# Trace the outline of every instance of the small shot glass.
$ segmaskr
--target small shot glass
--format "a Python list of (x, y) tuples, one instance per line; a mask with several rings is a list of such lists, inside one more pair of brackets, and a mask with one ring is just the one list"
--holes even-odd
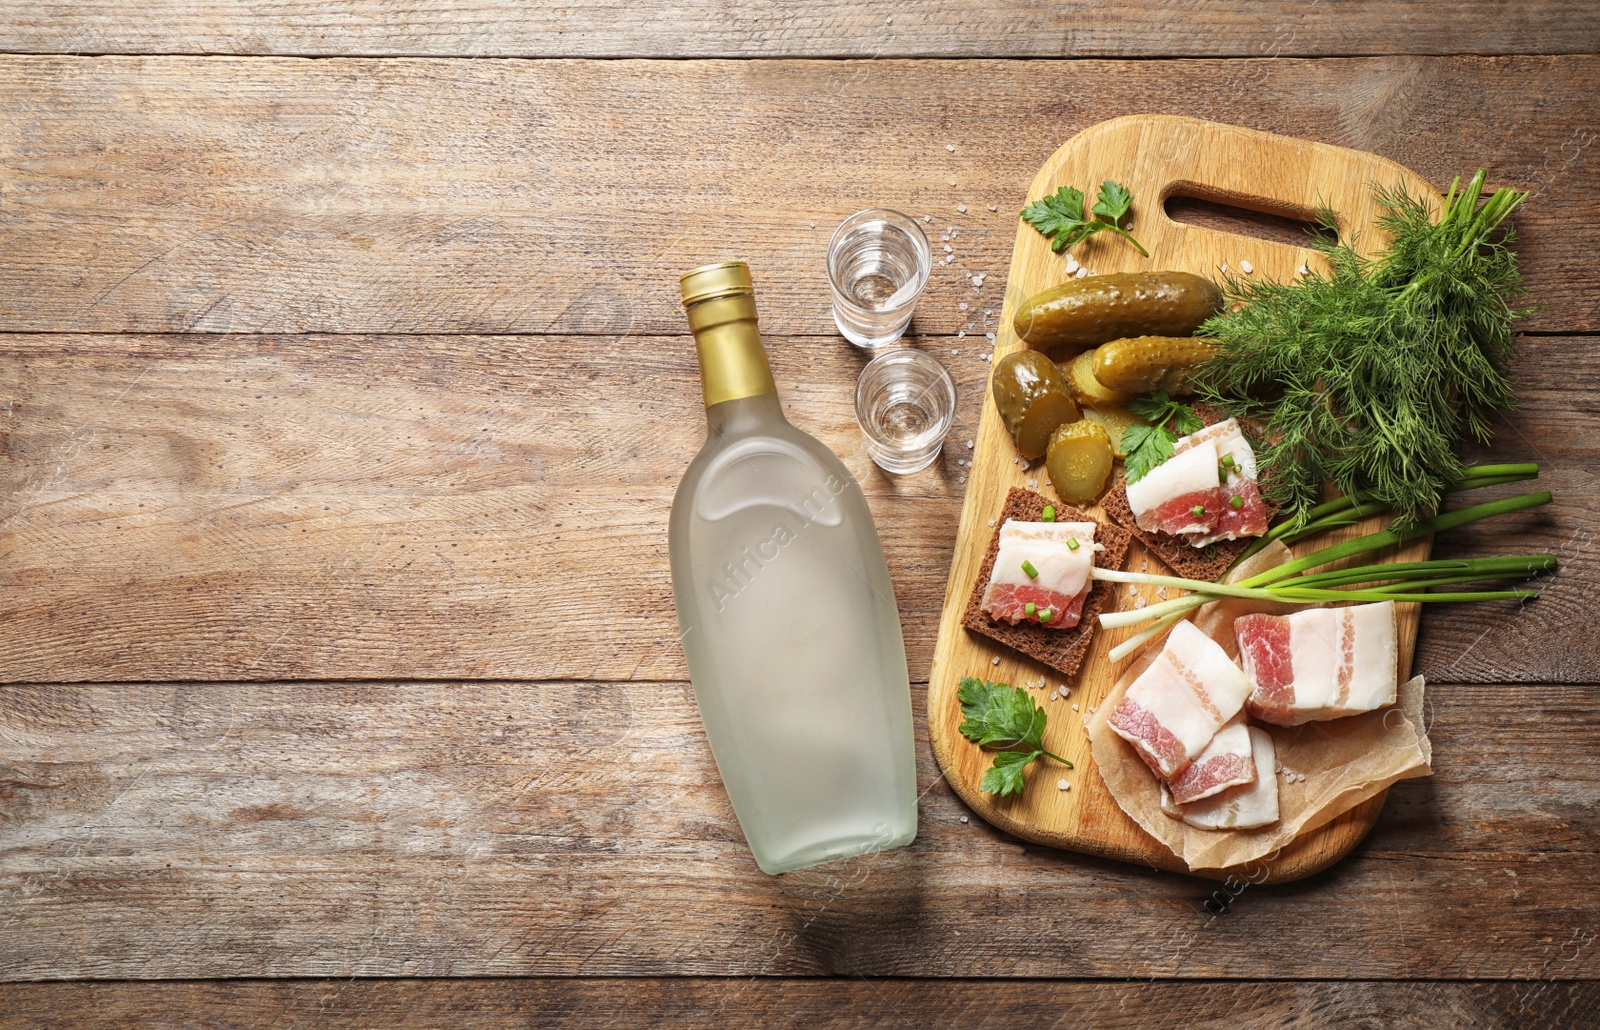
[(865, 348), (879, 348), (900, 339), (909, 323), (916, 300), (927, 283), (932, 263), (931, 247), (920, 225), (908, 215), (885, 209), (869, 209), (855, 213), (841, 223), (829, 241), (827, 266), (833, 300), (833, 315), (838, 328), (848, 341)]
[(874, 357), (860, 373), (856, 394), (856, 412), (870, 457), (883, 469), (894, 474), (907, 474), (927, 468), (937, 457), (955, 416), (956, 387), (948, 371), (935, 358), (914, 349), (898, 348)]

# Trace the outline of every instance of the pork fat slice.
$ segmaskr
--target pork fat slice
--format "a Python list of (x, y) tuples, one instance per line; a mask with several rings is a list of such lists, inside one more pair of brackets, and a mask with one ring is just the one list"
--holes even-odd
[[(1000, 529), (998, 552), (982, 603), (982, 609), (994, 618), (1015, 625), (1026, 621), (1058, 630), (1077, 626), (1089, 587), (1094, 552), (1099, 546), (1094, 541), (1096, 525), (1092, 522), (1023, 522), (1008, 519)], [(1039, 612), (1050, 612), (1049, 621), (1041, 622)], [(1028, 616), (1026, 606), (1032, 602), (1036, 613)], [(1024, 565), (1025, 560), (1036, 575), (1030, 576)], [(1068, 544), (1069, 539), (1077, 541), (1076, 548)]]
[[(1187, 537), (1191, 546), (1202, 547), (1217, 541), (1260, 535), (1267, 530), (1267, 514), (1256, 479), (1256, 464), (1253, 451), (1235, 419), (1229, 418), (1176, 441), (1172, 456), (1126, 487), (1127, 501), (1141, 530)], [(1226, 481), (1219, 481), (1225, 471)]]
[(1142, 758), (1162, 779), (1170, 781), (1197, 759), (1222, 726), (1231, 720), (1242, 708), (1251, 685), (1220, 645), (1186, 620), (1175, 625), (1157, 658), (1132, 684), (1110, 718), (1110, 727), (1135, 747)]
[(1287, 726), (1339, 718), (1394, 704), (1398, 682), (1398, 654), (1394, 602), (1382, 602), (1339, 608), (1307, 609), (1284, 617), (1254, 614), (1239, 617), (1233, 624), (1244, 668), (1253, 688), (1248, 704), (1250, 713), (1262, 721)]
[(1256, 774), (1251, 782), (1228, 789), (1188, 804), (1177, 804), (1166, 785), (1162, 786), (1161, 805), (1164, 812), (1194, 827), (1207, 830), (1246, 829), (1267, 825), (1279, 819), (1278, 785), (1275, 773), (1275, 749), (1271, 736), (1264, 730), (1253, 726), (1247, 728)]
[(1169, 783), (1174, 802), (1186, 804), (1215, 794), (1232, 787), (1251, 782), (1256, 777), (1251, 742), (1242, 711), (1218, 732), (1189, 766)]

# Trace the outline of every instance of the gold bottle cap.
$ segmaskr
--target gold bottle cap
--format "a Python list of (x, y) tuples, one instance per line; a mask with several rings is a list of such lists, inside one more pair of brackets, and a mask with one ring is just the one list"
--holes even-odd
[(753, 284), (748, 267), (743, 261), (729, 261), (695, 268), (680, 277), (683, 302), (696, 342), (706, 407), (717, 403), (776, 392), (758, 328)]
[(703, 301), (729, 295), (754, 293), (753, 283), (747, 263), (741, 261), (724, 261), (695, 268), (679, 277), (684, 307)]

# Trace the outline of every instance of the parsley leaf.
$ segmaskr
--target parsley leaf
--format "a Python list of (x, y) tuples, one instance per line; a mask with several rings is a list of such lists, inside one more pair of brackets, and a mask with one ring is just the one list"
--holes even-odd
[(1108, 179), (1102, 183), (1093, 212), (1101, 220), (1119, 226), (1131, 209), (1132, 195), (1128, 189), (1120, 184)]
[(980, 784), (980, 789), (985, 792), (1005, 796), (1022, 793), (1026, 785), (1023, 770), (1041, 753), (1037, 751), (1030, 753), (1005, 751), (996, 754), (992, 767), (985, 772)]
[(1100, 231), (1111, 231), (1126, 238), (1142, 255), (1149, 257), (1148, 252), (1121, 224), (1131, 211), (1132, 195), (1125, 187), (1107, 179), (1101, 186), (1093, 211), (1094, 218), (1085, 218), (1085, 194), (1075, 187), (1061, 186), (1054, 195), (1048, 195), (1022, 209), (1021, 217), (1051, 241), (1053, 251), (1060, 253)]
[(1205, 425), (1190, 406), (1170, 399), (1166, 391), (1158, 391), (1150, 397), (1132, 399), (1127, 405), (1131, 411), (1153, 424), (1148, 426), (1133, 426), (1124, 432), (1121, 445), (1127, 456), (1124, 461), (1128, 483), (1134, 483), (1171, 456), (1178, 437), (1199, 431)]
[(964, 720), (959, 729), (963, 736), (981, 746), (1020, 750), (1000, 750), (981, 781), (980, 789), (1003, 797), (1021, 793), (1025, 786), (1024, 769), (1036, 759), (1045, 755), (1072, 769), (1072, 763), (1043, 749), (1042, 741), (1047, 715), (1024, 689), (965, 676), (960, 682), (958, 695)]

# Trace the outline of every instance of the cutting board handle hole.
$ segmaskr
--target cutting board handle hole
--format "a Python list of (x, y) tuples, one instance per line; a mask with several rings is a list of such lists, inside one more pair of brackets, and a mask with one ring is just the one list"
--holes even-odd
[(1334, 240), (1337, 235), (1317, 223), (1315, 212), (1298, 210), (1288, 205), (1274, 207), (1268, 202), (1260, 202), (1260, 207), (1243, 207), (1194, 184), (1178, 183), (1170, 187), (1163, 201), (1164, 212), (1173, 221), (1217, 231), (1301, 247), (1308, 247), (1314, 239)]

